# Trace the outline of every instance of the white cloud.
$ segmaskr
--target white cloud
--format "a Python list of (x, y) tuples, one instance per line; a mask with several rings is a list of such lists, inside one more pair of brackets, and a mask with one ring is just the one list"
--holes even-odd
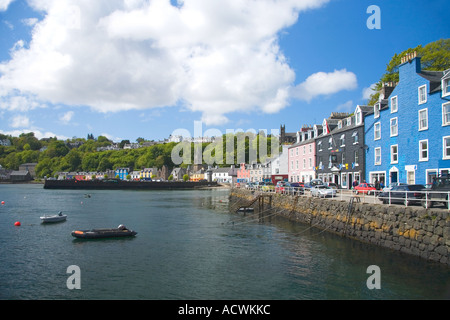
[(26, 128), (30, 126), (30, 121), (28, 117), (27, 116), (19, 115), (15, 115), (11, 120), (10, 127), (15, 128)]
[(71, 139), (70, 137), (55, 134), (55, 133), (49, 131), (43, 132), (37, 129), (22, 129), (24, 130), (16, 129), (18, 130), (14, 130), (8, 131), (0, 130), (0, 133), (6, 135), (10, 135), (14, 137), (17, 137), (24, 133), (29, 133), (33, 132), (35, 137), (38, 139), (46, 138), (55, 137), (60, 140), (64, 140)]
[(2, 11), (6, 11), (8, 7), (14, 0), (0, 0), (0, 12)]
[(74, 112), (73, 111), (69, 111), (65, 113), (59, 118), (60, 120), (61, 121), (66, 124), (70, 122), (74, 114)]
[(27, 19), (23, 19), (22, 22), (24, 24), (27, 26), (31, 26), (31, 27), (35, 25), (38, 21), (38, 19), (36, 18), (29, 18)]
[[(144, 109), (182, 104), (188, 110), (200, 112), (205, 124), (217, 124), (227, 121), (226, 115), (233, 112), (248, 112), (256, 110), (266, 113), (277, 112), (287, 106), (295, 76), (278, 45), (278, 34), (284, 29), (296, 23), (300, 12), (322, 6), (330, 0), (261, 0), (257, 1), (241, 0), (214, 1), (206, 0), (178, 0), (178, 6), (174, 6), (167, 0), (146, 1), (142, 0), (100, 0), (94, 1), (60, 0), (56, 1), (30, 0), (30, 4), (34, 9), (46, 13), (41, 21), (28, 21), (32, 28), (32, 38), (28, 46), (16, 46), (11, 51), (12, 59), (0, 65), (0, 100), (12, 96), (33, 96), (40, 101), (75, 106), (89, 106), (100, 112), (112, 112), (133, 109)], [(295, 88), (296, 97), (308, 101), (319, 95), (330, 94), (354, 88), (357, 80), (353, 73), (342, 70), (331, 73), (317, 73)], [(322, 87), (317, 83), (322, 80)]]
[(328, 73), (324, 72), (318, 72), (311, 75), (303, 82), (292, 89), (292, 95), (301, 100), (308, 101), (308, 102), (317, 97), (323, 95), (331, 95), (343, 90), (354, 90), (357, 86), (357, 78), (355, 74), (344, 69), (340, 70), (336, 70), (333, 72)]
[(337, 111), (348, 112), (352, 112), (355, 107), (352, 100), (350, 100), (346, 102), (341, 104), (336, 107)]
[(363, 89), (362, 94), (362, 99), (366, 100), (370, 99), (370, 96), (375, 93), (374, 88), (375, 90), (376, 84), (375, 82), (368, 87)]

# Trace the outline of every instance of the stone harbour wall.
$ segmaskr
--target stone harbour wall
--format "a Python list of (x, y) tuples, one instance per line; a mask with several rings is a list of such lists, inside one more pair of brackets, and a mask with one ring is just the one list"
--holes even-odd
[(306, 224), (329, 232), (333, 232), (349, 238), (377, 245), (420, 257), (427, 260), (439, 262), (450, 266), (450, 216), (447, 209), (426, 209), (419, 206), (407, 206), (375, 204), (359, 202), (354, 196), (352, 205), (347, 201), (331, 199), (322, 199), (305, 196), (295, 196), (276, 194), (267, 195), (255, 201), (259, 194), (247, 189), (232, 189), (230, 193), (230, 206), (232, 210), (250, 203), (254, 201), (251, 206), (255, 209), (255, 213), (268, 214), (275, 212), (279, 215), (293, 221)]

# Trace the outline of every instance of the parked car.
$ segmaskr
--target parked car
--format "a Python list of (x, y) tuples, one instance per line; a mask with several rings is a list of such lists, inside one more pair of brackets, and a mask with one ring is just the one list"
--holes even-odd
[(309, 190), (313, 187), (317, 185), (324, 185), (323, 181), (319, 179), (314, 179), (309, 182), (304, 184), (304, 188), (305, 190)]
[(391, 190), (392, 188), (397, 186), (404, 185), (408, 185), (405, 183), (393, 182), (395, 183), (392, 183), (388, 186), (384, 187), (382, 190), (383, 192)]
[(245, 187), (248, 189), (252, 189), (255, 188), (256, 184), (253, 182), (248, 182)]
[(290, 184), (293, 189), (294, 194), (300, 195), (298, 194), (304, 194), (304, 188), (303, 183), (292, 182), (294, 183), (290, 183)]
[(291, 186), (289, 182), (283, 181), (279, 181), (276, 186), (275, 188), (275, 192), (278, 193), (285, 193), (291, 190)]
[(378, 198), (385, 204), (390, 202), (391, 203), (402, 203), (408, 205), (416, 203), (417, 204), (421, 203), (423, 195), (422, 191), (426, 187), (420, 184), (410, 185), (402, 184), (397, 186), (392, 187), (390, 190), (384, 191), (380, 194)]
[(426, 208), (432, 208), (436, 203), (441, 202), (448, 208), (449, 202), (448, 204), (449, 198), (448, 196), (450, 192), (450, 175), (443, 175), (445, 176), (436, 177), (433, 182), (431, 188), (424, 189), (429, 192), (423, 195), (422, 202), (422, 206)]
[(336, 189), (334, 189), (328, 186), (324, 185), (316, 185), (311, 188), (311, 196), (324, 197), (331, 196), (331, 197), (336, 195)]
[(261, 190), (264, 191), (272, 191), (276, 188), (275, 187), (272, 182), (265, 182), (267, 183), (263, 183), (265, 184), (261, 186)]
[(339, 189), (339, 185), (335, 183), (329, 182), (325, 183), (325, 185), (329, 186), (331, 188), (335, 189)]
[(369, 195), (371, 194), (375, 194), (376, 190), (375, 186), (373, 184), (365, 183), (361, 183), (355, 187), (354, 190), (356, 194), (363, 193), (363, 194), (365, 193)]

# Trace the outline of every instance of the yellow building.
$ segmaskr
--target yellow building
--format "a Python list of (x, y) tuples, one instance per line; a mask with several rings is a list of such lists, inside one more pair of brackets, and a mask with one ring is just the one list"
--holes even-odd
[(139, 178), (145, 180), (150, 180), (152, 177), (152, 175), (157, 175), (157, 170), (154, 168), (145, 168), (140, 171), (140, 173)]
[(190, 178), (190, 181), (197, 181), (205, 179), (205, 174), (203, 169), (200, 170), (192, 174)]

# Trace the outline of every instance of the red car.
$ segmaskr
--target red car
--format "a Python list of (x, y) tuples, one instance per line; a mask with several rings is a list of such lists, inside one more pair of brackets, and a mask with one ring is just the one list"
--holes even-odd
[(376, 189), (374, 186), (374, 185), (367, 183), (361, 183), (354, 188), (356, 194), (361, 193), (367, 193), (368, 195), (373, 194), (375, 194)]

